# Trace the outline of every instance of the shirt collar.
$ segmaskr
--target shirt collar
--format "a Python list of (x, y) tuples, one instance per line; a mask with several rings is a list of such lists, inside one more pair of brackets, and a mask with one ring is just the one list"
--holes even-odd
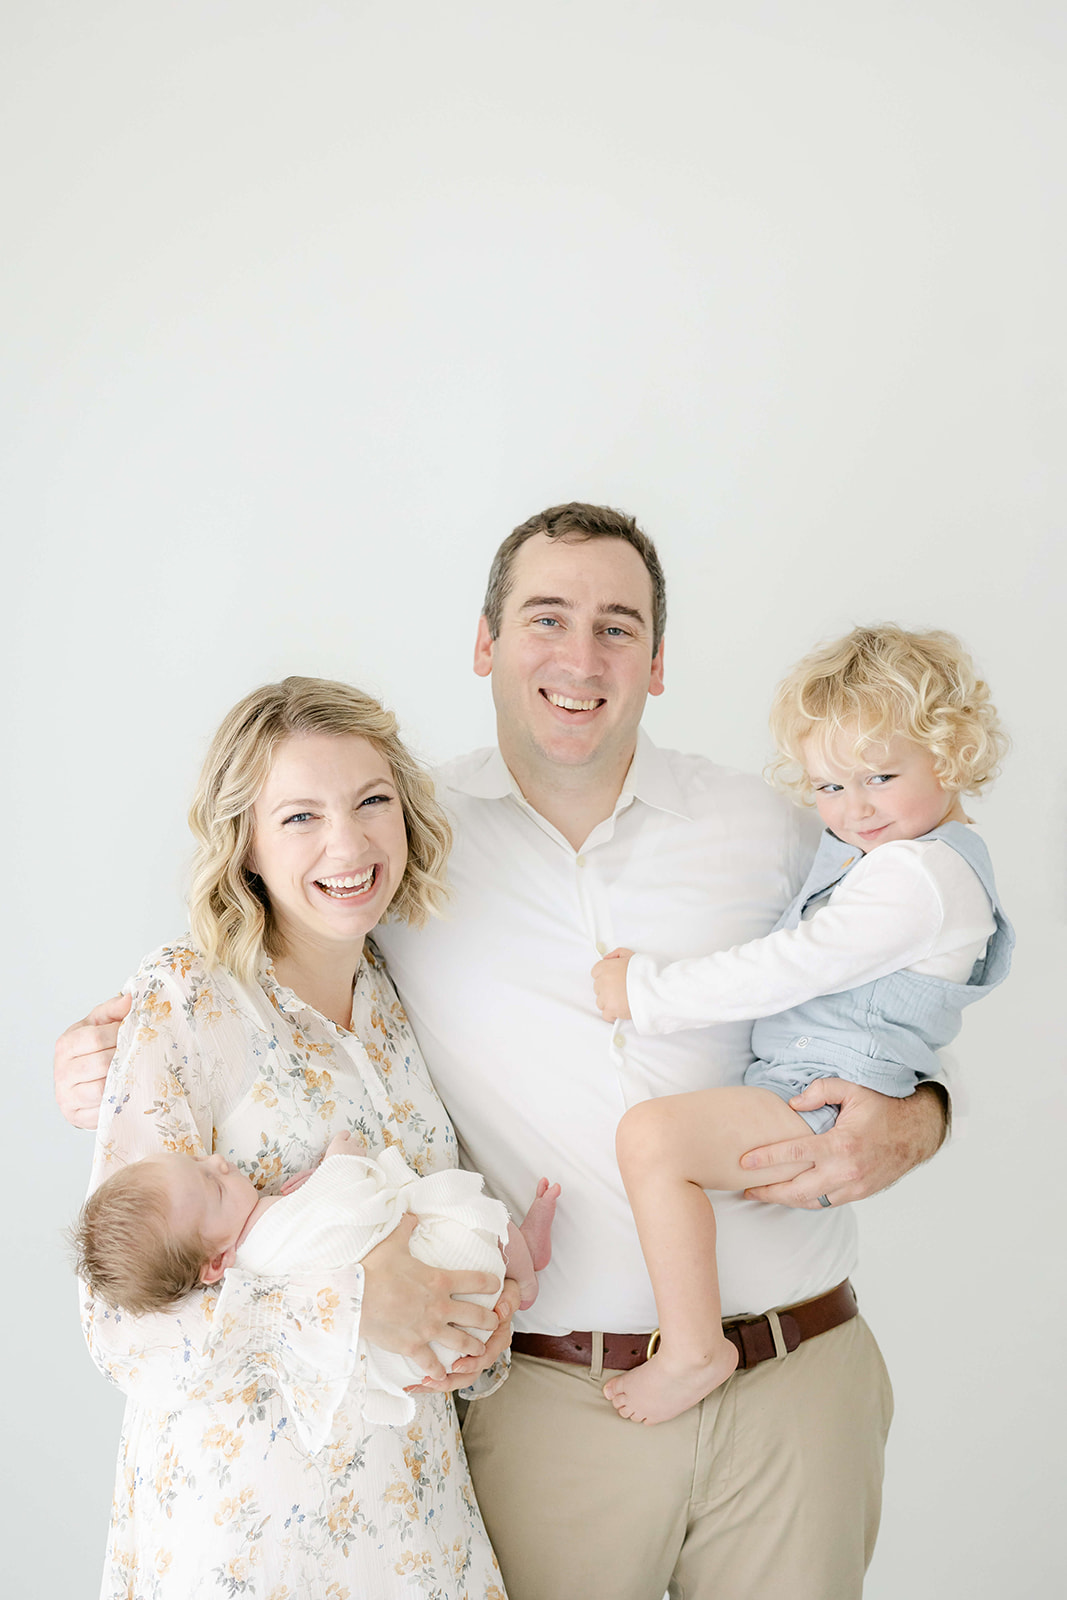
[[(279, 982), (273, 960), (265, 951), (261, 949), (256, 970), (256, 980), (275, 1010), (294, 1020), (299, 1013), (304, 1013), (340, 1033), (351, 1031), (338, 1028), (337, 1024), (317, 1011), (311, 1004), (300, 997), (290, 988)], [(381, 958), (368, 939), (353, 982), (354, 994), (365, 965), (382, 966)]]
[[(692, 814), (676, 782), (666, 753), (657, 748), (643, 730), (639, 729), (633, 758), (625, 778), (616, 813), (636, 798), (653, 808), (689, 819)], [(523, 797), (498, 748), (494, 747), (482, 752), (482, 759), (465, 772), (450, 779), (450, 786), (474, 798), (497, 799), (513, 796), (521, 801)]]
[(620, 803), (625, 802), (630, 795), (655, 809), (667, 812), (688, 820), (692, 818), (692, 810), (684, 798), (673, 773), (667, 753), (659, 749), (643, 731), (639, 728), (634, 756), (624, 782)]

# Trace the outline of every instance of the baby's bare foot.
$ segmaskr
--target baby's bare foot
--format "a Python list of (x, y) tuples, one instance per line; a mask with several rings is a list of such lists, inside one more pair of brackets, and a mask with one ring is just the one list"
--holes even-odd
[(539, 1180), (534, 1201), (520, 1226), (520, 1230), (529, 1248), (534, 1270), (541, 1271), (548, 1265), (551, 1258), (551, 1230), (560, 1193), (560, 1184), (550, 1185), (544, 1177)]
[(660, 1350), (648, 1362), (609, 1381), (604, 1387), (604, 1393), (622, 1417), (649, 1425), (672, 1419), (697, 1404), (730, 1376), (736, 1368), (739, 1357), (735, 1346), (724, 1338), (707, 1361), (695, 1365), (677, 1366), (671, 1363), (666, 1352)]

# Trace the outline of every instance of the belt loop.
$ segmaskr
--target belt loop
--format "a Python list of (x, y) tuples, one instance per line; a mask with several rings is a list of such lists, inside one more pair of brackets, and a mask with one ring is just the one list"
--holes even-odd
[(604, 1367), (604, 1335), (602, 1331), (593, 1331), (591, 1336), (592, 1344), (590, 1371), (591, 1380), (599, 1381), (603, 1375)]
[(782, 1332), (778, 1312), (771, 1310), (765, 1313), (768, 1324), (770, 1328), (775, 1350), (775, 1359), (784, 1358), (788, 1353), (785, 1341)]

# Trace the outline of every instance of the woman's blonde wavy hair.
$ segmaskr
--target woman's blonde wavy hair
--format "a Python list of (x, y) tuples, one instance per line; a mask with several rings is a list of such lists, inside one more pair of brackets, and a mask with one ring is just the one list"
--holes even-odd
[(435, 798), (431, 778), (398, 738), (396, 717), (373, 698), (341, 682), (294, 676), (252, 691), (227, 715), (211, 743), (188, 817), (196, 841), (189, 898), (191, 939), (208, 962), (223, 965), (247, 982), (254, 977), (262, 950), (275, 957), (282, 953), (279, 933), (264, 886), (249, 865), (254, 835), (253, 805), (264, 787), (278, 744), (294, 734), (356, 735), (369, 741), (388, 761), (400, 797), (407, 830), (409, 860), (386, 915), (420, 927), (431, 913), (438, 915), (447, 893), (445, 870), (452, 839), (451, 827)]
[(813, 734), (821, 751), (849, 752), (859, 767), (870, 750), (900, 736), (926, 748), (934, 758), (934, 773), (947, 790), (976, 794), (996, 776), (1009, 743), (970, 655), (955, 636), (945, 631), (909, 632), (891, 623), (856, 628), (844, 638), (820, 646), (796, 665), (777, 687), (770, 717), (771, 731), (779, 752), (766, 769), (767, 776), (801, 803), (812, 804), (813, 792), (803, 760), (803, 744)]

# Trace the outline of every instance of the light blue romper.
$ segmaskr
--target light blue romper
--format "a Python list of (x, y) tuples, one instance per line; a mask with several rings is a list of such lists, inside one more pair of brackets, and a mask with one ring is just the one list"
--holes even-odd
[[(758, 1058), (745, 1073), (745, 1084), (767, 1088), (787, 1102), (818, 1078), (839, 1077), (896, 1098), (908, 1097), (922, 1081), (939, 1074), (936, 1050), (950, 1043), (960, 1030), (962, 1008), (987, 994), (1007, 977), (1015, 935), (999, 901), (988, 849), (971, 827), (950, 821), (921, 838), (942, 841), (956, 850), (976, 873), (990, 901), (997, 926), (965, 984), (911, 971), (899, 971), (847, 991), (815, 998), (754, 1023), (751, 1046)], [(863, 857), (827, 830), (804, 886), (774, 929), (797, 927), (807, 906), (828, 894)], [(837, 1120), (838, 1108), (829, 1106), (800, 1114), (816, 1132), (825, 1132)]]

